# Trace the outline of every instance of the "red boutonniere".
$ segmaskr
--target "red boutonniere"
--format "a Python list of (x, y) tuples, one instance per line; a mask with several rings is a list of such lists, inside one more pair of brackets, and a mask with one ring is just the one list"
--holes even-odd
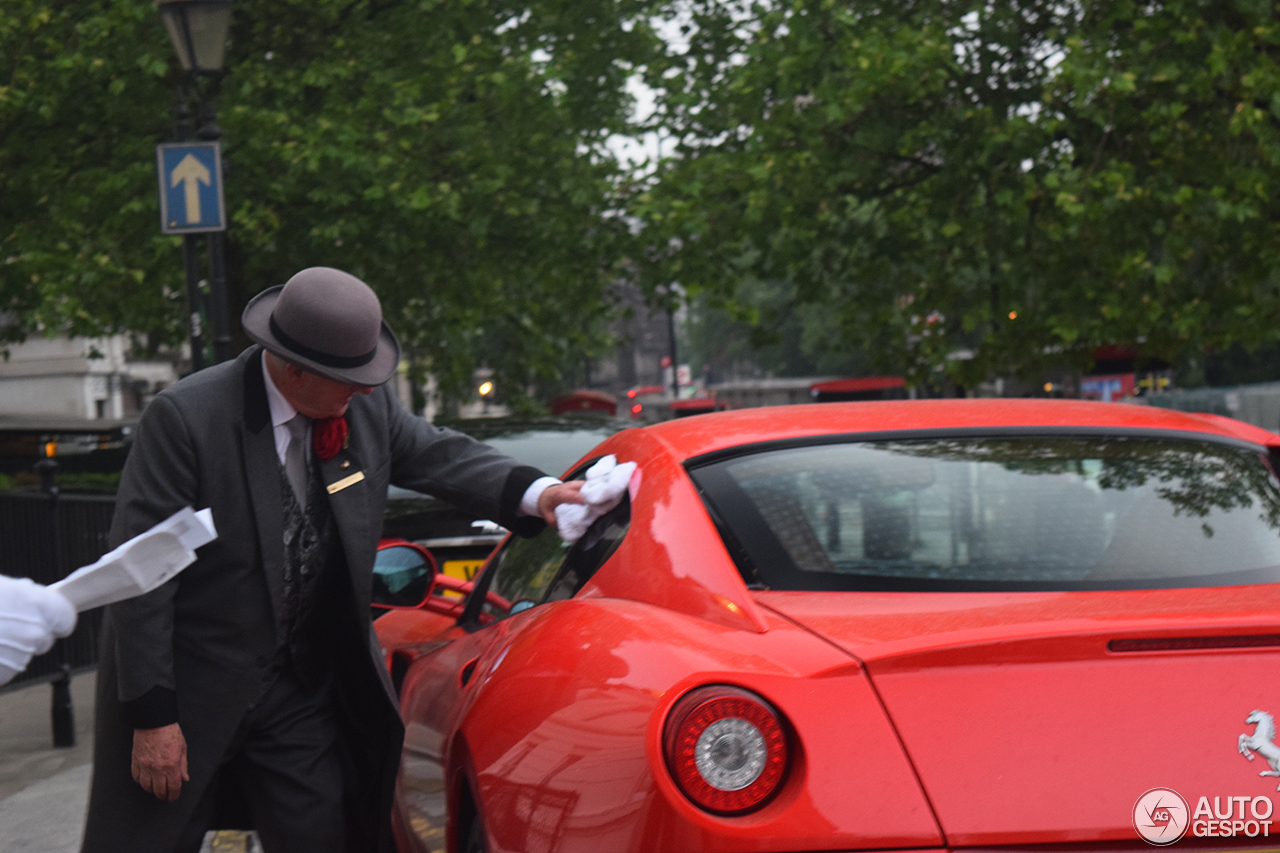
[(313, 424), (313, 447), (319, 459), (327, 461), (333, 458), (342, 449), (347, 446), (348, 427), (344, 417), (333, 417), (331, 418), (317, 419)]

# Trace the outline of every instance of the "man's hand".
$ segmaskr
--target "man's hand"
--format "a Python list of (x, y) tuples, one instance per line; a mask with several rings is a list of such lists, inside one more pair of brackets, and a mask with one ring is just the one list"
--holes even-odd
[(152, 729), (135, 729), (134, 734), (131, 769), (133, 779), (145, 790), (162, 800), (173, 801), (179, 797), (182, 783), (189, 780), (186, 743), (179, 724), (174, 724)]
[(559, 529), (555, 511), (556, 507), (562, 504), (584, 504), (585, 500), (580, 493), (585, 481), (575, 480), (550, 486), (543, 491), (538, 500), (538, 514), (554, 529)]

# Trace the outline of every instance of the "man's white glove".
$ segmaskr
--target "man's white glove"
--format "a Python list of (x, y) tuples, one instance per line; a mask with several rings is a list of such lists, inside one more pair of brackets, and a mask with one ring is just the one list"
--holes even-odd
[(56, 638), (68, 636), (74, 629), (77, 618), (76, 610), (63, 595), (29, 580), (0, 576), (0, 686), (25, 669), (33, 655), (48, 652)]

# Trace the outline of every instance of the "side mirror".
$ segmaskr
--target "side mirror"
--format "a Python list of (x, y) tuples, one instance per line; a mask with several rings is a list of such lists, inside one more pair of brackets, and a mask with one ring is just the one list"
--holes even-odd
[(428, 600), (438, 579), (438, 567), (434, 558), (426, 548), (406, 540), (391, 539), (382, 541), (378, 547), (372, 572), (372, 605), (382, 608), (418, 608)]

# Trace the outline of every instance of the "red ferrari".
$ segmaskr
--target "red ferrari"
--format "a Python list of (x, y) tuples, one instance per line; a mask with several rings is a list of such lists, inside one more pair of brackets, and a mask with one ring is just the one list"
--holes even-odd
[(435, 575), (408, 543), (386, 546), (378, 577), (390, 610), (375, 622), (408, 726), (393, 819), (401, 851), (646, 851), (781, 851), (1138, 849), (1177, 842), (1197, 848), (1275, 847), (1280, 756), (1272, 716), (1280, 710), (1280, 436), (1227, 418), (1118, 404), (1021, 400), (937, 400), (808, 405), (710, 414), (620, 432), (603, 442), (569, 476), (606, 453), (639, 464), (626, 498), (569, 547), (551, 531), (531, 540), (508, 538), (473, 583)]

